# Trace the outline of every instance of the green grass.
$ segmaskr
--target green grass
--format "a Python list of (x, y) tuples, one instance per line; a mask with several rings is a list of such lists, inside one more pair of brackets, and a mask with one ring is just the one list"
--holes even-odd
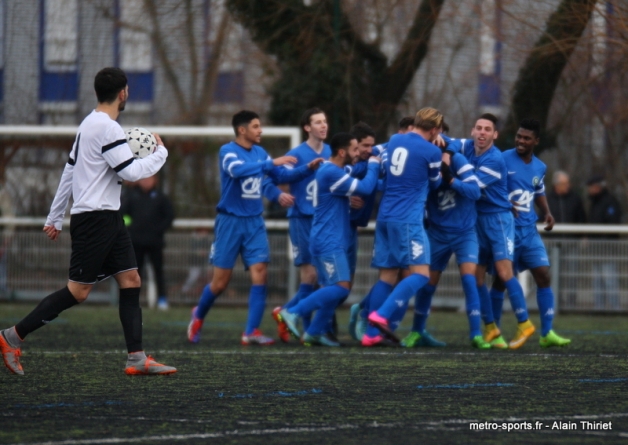
[[(200, 345), (189, 345), (184, 337), (190, 309), (174, 309), (166, 313), (144, 310), (144, 344), (148, 353), (179, 370), (176, 375), (160, 377), (127, 377), (123, 372), (125, 360), (124, 342), (116, 308), (88, 306), (71, 309), (54, 322), (29, 336), (23, 351), (22, 361), (26, 375), (19, 378), (0, 368), (0, 443), (38, 443), (42, 442), (91, 443), (107, 439), (138, 439), (132, 443), (246, 443), (308, 444), (515, 443), (620, 443), (628, 439), (628, 318), (560, 315), (554, 328), (574, 341), (568, 348), (544, 350), (539, 347), (537, 333), (520, 351), (475, 351), (468, 346), (466, 317), (456, 313), (433, 313), (428, 326), (435, 337), (449, 343), (443, 350), (386, 348), (364, 350), (342, 335), (348, 346), (338, 349), (306, 348), (294, 343), (263, 348), (240, 346), (239, 339), (247, 313), (243, 309), (214, 308), (207, 319)], [(472, 432), (469, 427), (470, 420), (498, 422), (577, 422), (578, 430), (555, 430)], [(0, 305), (0, 327), (11, 326), (30, 310), (32, 306)], [(584, 431), (579, 420), (612, 421), (612, 431)], [(515, 329), (512, 313), (506, 313), (505, 337), (510, 339)], [(263, 328), (268, 334), (275, 331), (268, 313)], [(346, 332), (347, 311), (339, 312), (342, 332)], [(537, 313), (531, 319), (538, 325)]]

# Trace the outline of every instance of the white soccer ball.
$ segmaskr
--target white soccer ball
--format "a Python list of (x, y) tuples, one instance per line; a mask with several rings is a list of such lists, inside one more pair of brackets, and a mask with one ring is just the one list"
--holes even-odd
[(126, 138), (135, 159), (141, 159), (155, 152), (157, 147), (157, 143), (155, 138), (152, 133), (144, 128), (139, 127), (135, 127), (126, 131)]

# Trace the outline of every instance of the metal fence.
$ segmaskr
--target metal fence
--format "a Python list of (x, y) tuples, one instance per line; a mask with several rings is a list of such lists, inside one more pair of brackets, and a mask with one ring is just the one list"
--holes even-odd
[[(595, 311), (628, 312), (628, 238), (605, 239), (595, 238), (601, 233), (618, 235), (628, 233), (627, 226), (557, 226), (555, 232), (566, 233), (567, 238), (544, 238), (552, 263), (552, 286), (557, 297), (557, 306), (562, 311), (591, 312)], [(0, 300), (37, 300), (66, 284), (70, 257), (70, 243), (69, 230), (64, 230), (56, 242), (52, 242), (40, 231), (44, 220), (23, 218), (10, 220), (0, 218), (0, 227), (4, 227), (0, 264)], [(169, 298), (172, 304), (192, 305), (196, 302), (211, 273), (207, 259), (213, 237), (211, 220), (179, 220), (174, 223), (176, 229), (167, 234), (164, 263)], [(273, 305), (285, 302), (294, 292), (298, 284), (298, 270), (292, 265), (286, 221), (268, 221), (268, 235), (271, 252), (271, 260), (268, 270), (268, 304)], [(348, 302), (358, 301), (377, 280), (377, 271), (369, 267), (373, 245), (373, 226), (360, 232), (358, 258), (354, 287)], [(442, 277), (434, 302), (434, 307), (455, 308), (463, 307), (464, 299), (455, 259), (452, 257), (448, 268)], [(218, 301), (223, 304), (247, 305), (250, 283), (248, 275), (240, 262), (235, 267), (232, 280), (228, 288)], [(96, 285), (88, 301), (99, 302), (117, 302), (117, 289), (114, 279)], [(531, 276), (521, 275), (520, 279), (526, 292), (529, 308), (536, 308), (535, 288)], [(150, 277), (145, 274), (143, 293), (144, 302), (148, 300), (152, 289)], [(8, 222), (12, 227), (7, 230)]]

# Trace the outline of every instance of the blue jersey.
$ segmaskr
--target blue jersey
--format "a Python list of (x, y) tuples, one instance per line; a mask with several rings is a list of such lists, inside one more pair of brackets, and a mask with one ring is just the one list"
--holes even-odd
[(410, 223), (420, 223), (424, 217), (425, 202), (430, 188), (435, 189), (441, 184), (440, 170), (442, 154), (439, 148), (432, 144), (416, 133), (411, 132), (406, 134), (395, 134), (389, 141), (387, 149), (387, 159), (384, 165), (386, 178), (386, 184), (377, 219), (383, 222)]
[(474, 167), (470, 165), (462, 154), (457, 153), (452, 157), (450, 168), (454, 177), (452, 184), (444, 184), (438, 189), (430, 192), (427, 202), (427, 211), (431, 229), (444, 231), (448, 233), (455, 232), (462, 232), (475, 227), (477, 217), (476, 208), (476, 201), (482, 196)]
[(533, 154), (530, 163), (526, 164), (514, 148), (503, 152), (503, 156), (507, 169), (509, 200), (515, 202), (514, 207), (518, 212), (518, 216), (515, 220), (515, 225), (520, 226), (535, 225), (537, 218), (534, 207), (535, 198), (538, 196), (544, 196), (545, 192), (544, 179), (546, 171), (546, 165)]
[[(378, 180), (378, 185), (369, 195), (356, 194), (365, 201), (363, 207), (359, 209), (350, 208), (350, 216), (351, 224), (355, 227), (366, 227), (370, 219), (376, 199), (377, 193), (380, 189)], [(362, 160), (351, 166), (346, 166), (345, 170), (352, 176), (359, 179), (363, 179), (367, 173), (369, 164), (368, 160)], [(380, 157), (384, 151), (387, 144), (382, 144), (373, 146), (372, 155)]]
[(272, 160), (261, 146), (253, 145), (249, 150), (234, 142), (231, 142), (222, 146), (219, 152), (219, 166), (221, 182), (221, 197), (217, 207), (218, 212), (242, 217), (261, 215), (263, 210), (262, 191), (264, 182), (271, 182), (264, 176), (268, 175), (277, 183), (289, 182), (312, 175), (313, 171), (305, 165), (294, 169), (287, 169), (280, 167), (275, 167)]
[(314, 205), (315, 209), (310, 238), (310, 252), (315, 256), (341, 250), (346, 251), (348, 246), (350, 226), (349, 203), (349, 196), (355, 194), (368, 195), (375, 187), (379, 171), (379, 161), (369, 161), (368, 171), (363, 180), (354, 179), (343, 169), (330, 162), (323, 163), (319, 168), (316, 174)]
[[(314, 185), (315, 178), (313, 176), (290, 183), (290, 193), (294, 196), (295, 200), (294, 206), (288, 209), (288, 218), (297, 217), (308, 217), (314, 215), (314, 208), (312, 204), (315, 184)], [(331, 155), (331, 150), (328, 144), (324, 144), (320, 154), (307, 144), (307, 141), (289, 151), (285, 156), (293, 156), (297, 158), (297, 162), (294, 167), (305, 165), (318, 158), (322, 158), (328, 160)]]
[(474, 141), (466, 139), (457, 139), (451, 141), (448, 147), (455, 151), (460, 151), (475, 168), (475, 174), (482, 192), (480, 200), (477, 201), (476, 208), (478, 213), (497, 213), (510, 210), (512, 206), (508, 199), (507, 178), (507, 172), (505, 163), (501, 151), (494, 146), (492, 146), (480, 156), (476, 156), (475, 152)]

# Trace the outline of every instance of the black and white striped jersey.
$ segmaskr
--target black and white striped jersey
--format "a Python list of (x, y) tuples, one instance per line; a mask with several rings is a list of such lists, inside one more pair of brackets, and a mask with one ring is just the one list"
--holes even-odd
[(52, 225), (60, 231), (69, 198), (71, 193), (74, 200), (70, 213), (74, 214), (102, 210), (118, 210), (120, 206), (120, 199), (122, 180), (135, 181), (155, 175), (165, 163), (168, 153), (165, 147), (159, 146), (153, 154), (142, 159), (134, 159), (123, 129), (104, 112), (94, 111), (83, 120), (80, 125), (49, 214), (45, 225)]

